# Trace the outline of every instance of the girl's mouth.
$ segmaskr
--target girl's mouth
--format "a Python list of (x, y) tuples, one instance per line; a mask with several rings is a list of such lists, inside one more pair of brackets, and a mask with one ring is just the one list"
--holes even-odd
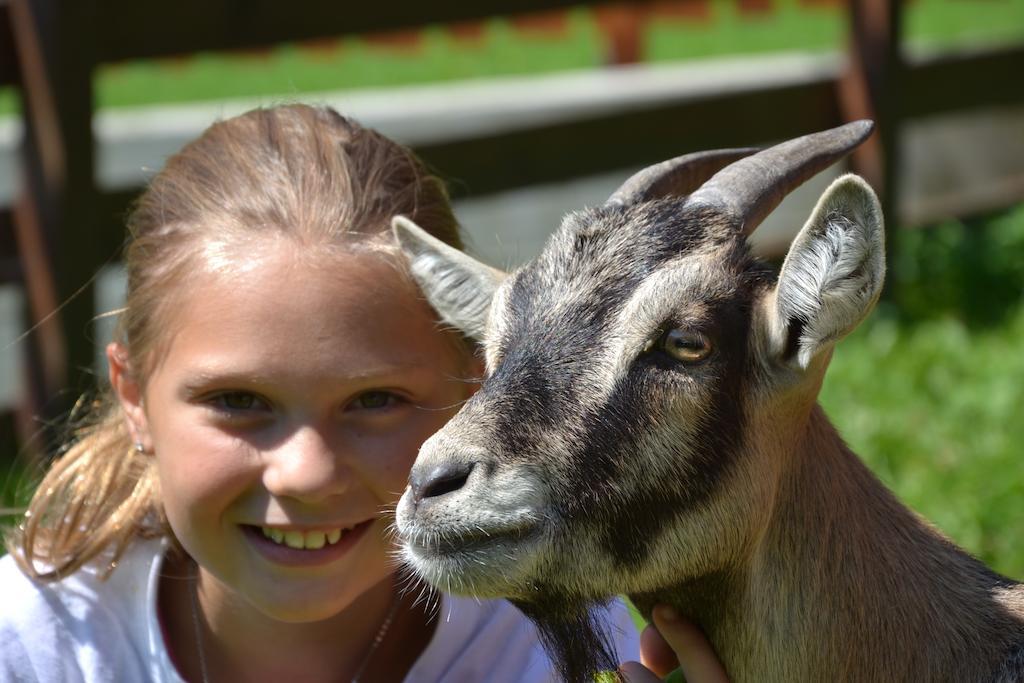
[(307, 531), (295, 530), (285, 530), (273, 527), (264, 526), (259, 528), (265, 537), (280, 545), (285, 545), (294, 549), (307, 549), (316, 550), (322, 548), (326, 545), (335, 545), (347, 533), (351, 532), (354, 527)]
[(337, 527), (302, 530), (270, 526), (242, 525), (243, 531), (258, 551), (268, 559), (278, 564), (299, 566), (306, 565), (317, 565), (332, 561), (345, 555), (365, 534), (374, 522), (375, 517), (349, 527)]

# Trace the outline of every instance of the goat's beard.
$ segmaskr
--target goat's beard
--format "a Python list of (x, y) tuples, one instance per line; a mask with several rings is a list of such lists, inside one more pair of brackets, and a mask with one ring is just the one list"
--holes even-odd
[(580, 599), (567, 599), (563, 596), (556, 596), (541, 590), (539, 594), (531, 595), (531, 601), (512, 601), (536, 626), (542, 643), (564, 683), (593, 683), (598, 672), (607, 671), (616, 672), (619, 665), (608, 625), (601, 617), (602, 610), (597, 604)]

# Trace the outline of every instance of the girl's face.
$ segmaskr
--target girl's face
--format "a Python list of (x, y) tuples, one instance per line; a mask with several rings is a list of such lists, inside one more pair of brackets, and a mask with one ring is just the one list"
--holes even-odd
[(119, 366), (111, 374), (139, 438), (156, 459), (164, 507), (175, 536), (210, 579), (272, 618), (293, 622), (321, 620), (337, 614), (393, 571), (385, 516), (400, 495), (420, 444), (447, 421), (473, 389), (464, 379), (470, 372), (471, 360), (437, 330), (437, 322), (419, 294), (381, 256), (364, 253), (299, 254), (299, 247), (284, 242), (272, 244), (227, 273), (198, 273), (168, 324), (169, 345), (138, 398), (138, 387)]

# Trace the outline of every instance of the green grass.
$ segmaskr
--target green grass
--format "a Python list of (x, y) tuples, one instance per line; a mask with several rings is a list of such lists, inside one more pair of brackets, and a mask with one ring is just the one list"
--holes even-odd
[(777, 0), (774, 11), (761, 14), (745, 14), (740, 12), (736, 3), (730, 0), (716, 0), (712, 5), (712, 14), (708, 22), (683, 21), (662, 21), (652, 25), (648, 31), (648, 59), (655, 61), (670, 61), (741, 54), (759, 54), (791, 50), (812, 51), (838, 50), (844, 46), (846, 26), (846, 12), (837, 6), (808, 6), (800, 4), (795, 0)]
[(1024, 3), (1020, 0), (919, 0), (907, 4), (906, 8), (904, 34), (911, 43), (927, 44), (938, 46), (954, 46), (982, 42), (1018, 42), (1024, 39)]
[(902, 232), (897, 243), (901, 250), (890, 275), (895, 288), (894, 301), (886, 303), (857, 331), (838, 345), (821, 394), (821, 402), (850, 445), (908, 505), (932, 521), (958, 543), (1002, 573), (1024, 580), (1024, 383), (1024, 206), (984, 221), (951, 222), (930, 230)]
[[(736, 54), (756, 54), (790, 50), (819, 51), (844, 49), (847, 37), (847, 12), (837, 5), (809, 5), (793, 0), (776, 0), (774, 11), (761, 14), (743, 14), (732, 0), (715, 0), (710, 23), (662, 21), (652, 26), (648, 33), (649, 49), (648, 58), (654, 60), (674, 60)], [(1020, 0), (918, 0), (905, 4), (903, 40), (908, 44), (948, 47), (981, 43), (1019, 41), (1024, 39), (1024, 3)]]
[[(426, 27), (419, 46), (398, 49), (382, 47), (358, 38), (347, 38), (325, 48), (286, 44), (260, 53), (206, 53), (189, 59), (151, 60), (101, 66), (96, 72), (96, 102), (101, 108), (250, 97), (278, 100), (299, 98), (303, 93), (398, 85), (513, 74), (529, 74), (601, 66), (606, 59), (603, 39), (590, 12), (580, 9), (569, 12), (565, 31), (556, 36), (517, 31), (506, 19), (490, 19), (478, 41), (458, 41), (443, 27)], [(761, 15), (740, 13), (734, 0), (712, 0), (707, 18), (661, 17), (649, 23), (645, 33), (645, 59), (658, 62), (737, 54), (755, 54), (786, 50), (816, 51), (842, 49), (846, 38), (846, 13), (840, 6), (814, 6), (795, 0), (775, 0), (775, 10)], [(907, 42), (940, 46), (1024, 40), (1024, 0), (916, 0), (906, 5), (904, 34)], [(0, 116), (16, 111), (17, 101), (11, 89), (0, 88)]]
[(20, 102), (14, 87), (5, 86), (0, 86), (0, 121), (10, 115), (20, 113)]
[(102, 69), (97, 85), (97, 97), (101, 107), (132, 106), (155, 100), (165, 102), (273, 95), (293, 98), (305, 92), (402, 85), (504, 75), (590, 67), (600, 63), (598, 42), (594, 27), (584, 12), (570, 12), (566, 34), (561, 40), (517, 34), (504, 20), (489, 21), (480, 43), (459, 43), (440, 27), (425, 28), (418, 46), (407, 48), (388, 48), (354, 38), (340, 40), (336, 49), (317, 51), (286, 44), (263, 55), (234, 56), (204, 54), (183, 63), (136, 62)]
[(1024, 421), (1021, 414), (1024, 396), (1024, 306), (1020, 306), (1001, 326), (972, 330), (962, 320), (943, 318), (906, 326), (889, 315), (879, 315), (837, 348), (820, 400), (848, 443), (904, 502), (936, 524), (958, 543), (1001, 572), (1024, 580)]
[[(4, 529), (17, 521), (28, 502), (35, 483), (39, 479), (28, 474), (29, 469), (23, 460), (16, 456), (14, 443), (16, 439), (12, 435), (4, 440), (5, 451), (0, 453), (0, 529)], [(0, 556), (4, 551), (3, 545), (0, 544)]]
[(1003, 573), (1024, 579), (1024, 467), (1024, 420), (1020, 419), (1024, 396), (1024, 309), (1023, 305), (1002, 326), (973, 331), (961, 321), (949, 317), (904, 327), (885, 314), (877, 317), (838, 348), (822, 394), (822, 403), (849, 443), (871, 467), (911, 507), (928, 518), (960, 544)]

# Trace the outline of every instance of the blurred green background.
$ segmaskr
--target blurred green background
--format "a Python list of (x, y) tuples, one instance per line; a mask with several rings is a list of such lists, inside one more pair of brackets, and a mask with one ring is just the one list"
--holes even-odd
[[(897, 259), (888, 266), (894, 293), (857, 332), (838, 346), (820, 400), (849, 443), (900, 497), (959, 543), (1000, 572), (1024, 579), (1024, 330), (1024, 205), (991, 215), (951, 221), (922, 229), (899, 230)], [(95, 92), (100, 108), (258, 96), (294, 99), (311, 92), (598, 67), (605, 62), (601, 40), (590, 12), (573, 11), (558, 31), (522, 31), (501, 18), (486, 23), (481, 32), (459, 38), (445, 28), (428, 28), (414, 45), (403, 43), (400, 35), (378, 40), (359, 38), (230, 55), (201, 55), (186, 59), (130, 63), (102, 67)], [(713, 0), (706, 16), (664, 18), (648, 26), (646, 60), (663, 61), (781, 50), (839, 50), (844, 44), (845, 11), (838, 3), (777, 0), (774, 11), (762, 14), (740, 13), (732, 0)], [(905, 44), (915, 49), (968, 47), (975, 44), (1024, 40), (1024, 0), (914, 0), (906, 6)], [(18, 506), (31, 489), (31, 477), (16, 467), (0, 474), (0, 506)], [(0, 91), (0, 117), (18, 107), (11, 91)]]
[[(521, 29), (508, 19), (496, 18), (460, 38), (457, 32), (438, 25), (417, 33), (416, 43), (407, 42), (407, 35), (358, 37), (235, 54), (202, 54), (178, 60), (141, 61), (100, 67), (95, 85), (98, 108), (262, 96), (289, 98), (303, 93), (409, 84), (598, 67), (607, 60), (594, 14), (585, 9), (566, 12), (564, 24)], [(845, 44), (846, 10), (841, 1), (773, 0), (770, 12), (742, 12), (735, 0), (709, 0), (704, 11), (657, 18), (646, 27), (644, 60), (656, 62), (790, 50), (819, 51), (842, 49)], [(1024, 40), (1024, 0), (909, 0), (905, 10), (904, 43), (911, 47), (944, 48)], [(0, 89), (0, 115), (14, 111), (17, 103), (10, 89)]]
[(899, 233), (897, 259), (889, 264), (889, 279), (896, 286), (894, 300), (882, 303), (865, 324), (837, 346), (820, 400), (848, 443), (902, 500), (992, 567), (1010, 577), (1024, 578), (1024, 331), (1024, 205), (998, 214)]

